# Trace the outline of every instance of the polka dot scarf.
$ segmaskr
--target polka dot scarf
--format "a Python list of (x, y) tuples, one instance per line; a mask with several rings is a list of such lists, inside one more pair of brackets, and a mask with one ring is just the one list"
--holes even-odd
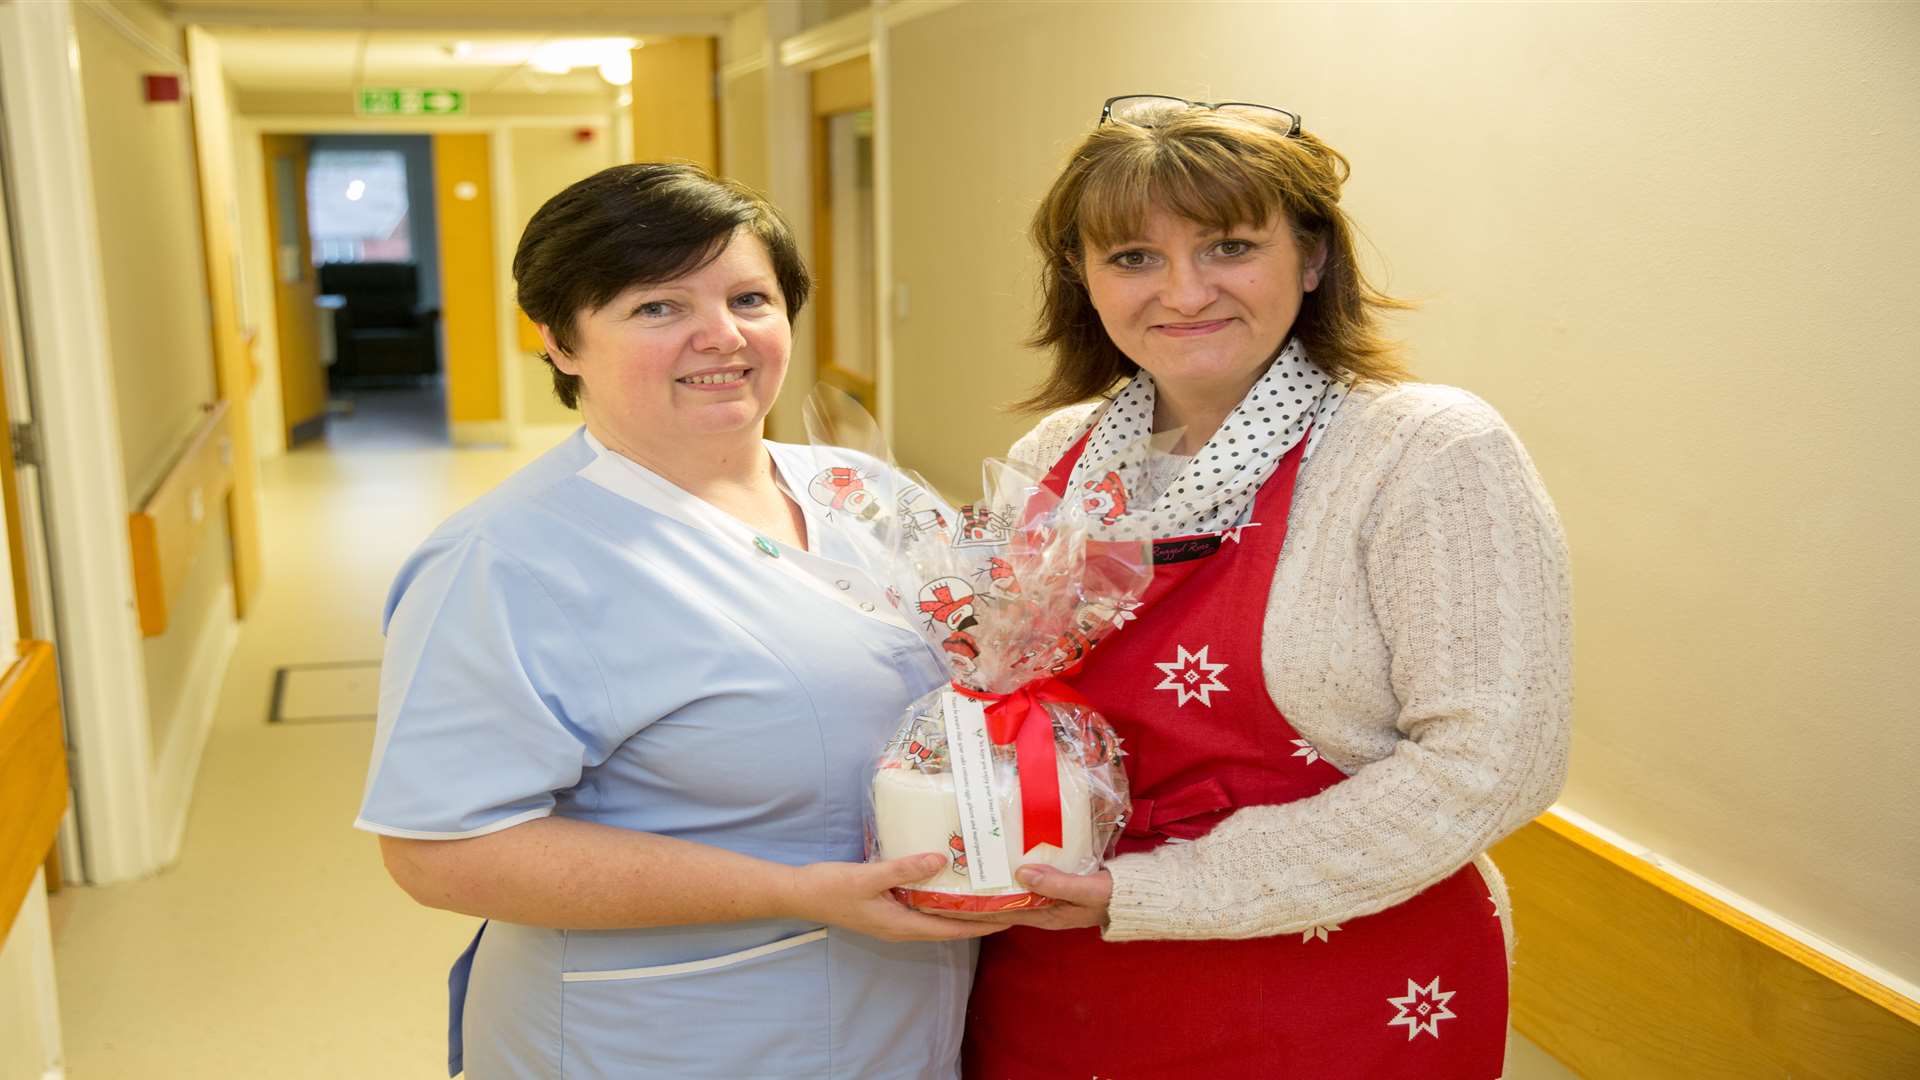
[[(1348, 389), (1311, 363), (1299, 341), (1293, 338), (1207, 443), (1149, 503), (1129, 505), (1115, 530), (1129, 536), (1161, 538), (1222, 531), (1244, 523), (1260, 487), (1289, 450), (1312, 428), (1306, 455), (1311, 454)], [(1094, 491), (1113, 471), (1127, 492), (1149, 493), (1151, 468), (1146, 445), (1151, 434), (1156, 386), (1144, 369), (1121, 390), (1089, 436), (1085, 450), (1071, 472), (1070, 491)]]

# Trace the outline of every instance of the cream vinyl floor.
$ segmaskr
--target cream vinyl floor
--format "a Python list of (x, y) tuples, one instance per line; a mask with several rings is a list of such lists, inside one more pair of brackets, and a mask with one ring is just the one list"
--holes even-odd
[[(458, 451), (407, 437), (337, 438), (335, 449), (303, 449), (263, 465), (266, 584), (256, 608), (244, 623), (203, 759), (183, 850), (176, 864), (152, 879), (110, 887), (69, 887), (52, 901), (56, 962), (69, 1080), (265, 1080), (423, 1080), (444, 1076), (445, 970), (474, 931), (474, 920), (417, 907), (386, 879), (373, 838), (352, 829), (373, 730), (370, 720), (267, 724), (275, 667), (378, 660), (379, 616), (387, 584), (402, 558), (443, 517), (483, 492), (558, 438), (548, 432), (522, 450)], [(1527, 1080), (1552, 1080), (1573, 1075), (1518, 1039), (1507, 1076)]]

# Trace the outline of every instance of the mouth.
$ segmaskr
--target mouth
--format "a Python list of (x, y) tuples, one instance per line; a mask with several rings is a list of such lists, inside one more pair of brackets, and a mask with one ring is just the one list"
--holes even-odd
[(754, 369), (742, 367), (707, 371), (694, 373), (675, 380), (678, 384), (703, 391), (723, 390), (744, 385)]
[(1203, 321), (1155, 324), (1152, 329), (1167, 336), (1178, 337), (1198, 337), (1213, 333), (1225, 328), (1231, 323), (1232, 319), (1218, 319)]

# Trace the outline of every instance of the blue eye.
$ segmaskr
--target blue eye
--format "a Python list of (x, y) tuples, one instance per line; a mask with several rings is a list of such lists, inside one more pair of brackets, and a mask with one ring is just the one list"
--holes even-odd
[(670, 313), (670, 305), (663, 301), (651, 301), (638, 304), (634, 310), (634, 314), (642, 317), (651, 318), (663, 317)]
[(766, 293), (756, 292), (748, 292), (735, 297), (733, 301), (736, 307), (752, 307), (763, 306), (771, 302), (771, 298)]

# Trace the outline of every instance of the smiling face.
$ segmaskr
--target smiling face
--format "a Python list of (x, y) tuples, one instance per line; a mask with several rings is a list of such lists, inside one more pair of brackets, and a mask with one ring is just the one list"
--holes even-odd
[(582, 380), (580, 407), (590, 430), (606, 444), (653, 463), (668, 464), (694, 449), (724, 442), (755, 442), (785, 375), (791, 348), (791, 326), (766, 245), (750, 232), (738, 231), (716, 258), (690, 273), (665, 282), (630, 287), (599, 308), (579, 313), (574, 326), (575, 349), (560, 351), (547, 327), (539, 328), (556, 366)]
[(1102, 247), (1088, 246), (1082, 252), (1085, 286), (1109, 338), (1129, 359), (1152, 375), (1161, 397), (1230, 408), (1247, 394), (1279, 350), (1300, 311), (1303, 295), (1318, 286), (1325, 248), (1304, 262), (1289, 222), (1281, 214), (1265, 224), (1236, 227), (1223, 232), (1154, 206), (1131, 236)]

